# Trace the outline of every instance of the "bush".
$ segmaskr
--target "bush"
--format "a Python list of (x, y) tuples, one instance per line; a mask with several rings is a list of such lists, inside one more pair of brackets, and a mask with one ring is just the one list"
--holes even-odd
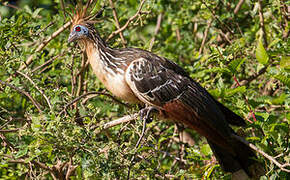
[[(171, 123), (154, 120), (147, 125), (147, 130), (140, 147), (134, 148), (142, 131), (142, 121), (135, 120), (109, 128), (105, 128), (108, 122), (121, 117), (138, 112), (139, 107), (135, 105), (128, 105), (113, 98), (96, 77), (87, 63), (86, 56), (76, 45), (67, 43), (69, 29), (62, 30), (69, 17), (62, 12), (61, 4), (54, 1), (41, 1), (37, 2), (18, 1), (12, 6), (4, 2), (1, 11), (0, 37), (0, 137), (2, 141), (0, 148), (0, 178), (5, 179), (31, 178), (60, 179), (68, 178), (75, 179), (126, 179), (130, 166), (130, 178), (137, 179), (189, 178), (196, 179), (205, 178), (230, 179), (230, 174), (225, 174), (213, 157), (205, 139), (192, 132)], [(179, 1), (157, 1), (146, 1), (141, 11), (123, 31), (124, 42), (117, 33), (108, 43), (115, 48), (124, 46), (145, 49), (170, 59), (182, 66), (197, 81), (222, 103), (248, 121), (246, 129), (236, 129), (248, 136), (247, 140), (254, 144), (282, 164), (289, 164), (289, 121), (290, 117), (289, 106), (290, 101), (289, 88), (290, 84), (289, 35), (288, 19), (289, 3), (276, 0), (270, 1), (245, 1), (239, 6), (237, 1), (193, 1), (189, 0)], [(103, 18), (95, 25), (104, 39), (117, 29), (110, 2), (105, 1), (97, 1), (96, 10), (106, 5)], [(121, 28), (137, 11), (141, 2), (131, 1), (118, 1), (114, 3)], [(259, 156), (259, 160), (265, 164), (267, 174), (260, 179), (289, 179), (289, 167), (279, 167), (266, 158)], [(192, 147), (182, 141), (180, 134), (191, 134)], [(159, 15), (160, 27), (157, 25)]]

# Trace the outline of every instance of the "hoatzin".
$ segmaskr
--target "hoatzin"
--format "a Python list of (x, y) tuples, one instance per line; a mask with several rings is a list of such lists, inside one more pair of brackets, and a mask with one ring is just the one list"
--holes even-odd
[(223, 170), (227, 172), (242, 172), (250, 177), (254, 176), (256, 168), (258, 164), (255, 160), (256, 156), (250, 148), (231, 136), (235, 133), (229, 125), (242, 126), (246, 124), (242, 118), (217, 101), (202, 87), (189, 76), (182, 68), (172, 61), (145, 50), (134, 48), (113, 49), (109, 47), (99, 34), (90, 18), (93, 17), (88, 10), (89, 3), (83, 8), (77, 8), (76, 12), (72, 18), (72, 24), (68, 42), (77, 41), (85, 50), (89, 61), (94, 72), (98, 78), (110, 92), (119, 98), (131, 103), (141, 103), (159, 110), (160, 114), (164, 118), (180, 123), (189, 128), (194, 130), (206, 138), (213, 152), (220, 164)]

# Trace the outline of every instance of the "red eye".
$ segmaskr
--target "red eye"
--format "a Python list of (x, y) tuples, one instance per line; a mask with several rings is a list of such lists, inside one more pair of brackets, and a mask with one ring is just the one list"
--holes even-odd
[(77, 32), (81, 31), (81, 29), (78, 25), (75, 29), (76, 32), (77, 30)]

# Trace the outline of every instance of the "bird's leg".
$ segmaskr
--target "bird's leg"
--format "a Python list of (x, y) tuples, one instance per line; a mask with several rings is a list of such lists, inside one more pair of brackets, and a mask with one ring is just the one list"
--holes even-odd
[[(155, 107), (146, 105), (146, 107), (140, 110), (139, 115), (140, 113), (140, 119), (143, 120), (143, 125), (141, 135), (138, 140), (136, 144), (135, 148), (139, 148), (137, 147), (140, 145), (141, 141), (143, 138), (145, 134), (146, 129), (146, 125), (149, 120), (152, 120), (152, 117), (150, 117), (151, 113), (158, 112), (160, 111), (156, 108)], [(136, 153), (132, 156), (132, 157), (130, 165), (128, 169), (127, 178), (127, 180), (131, 179), (130, 178), (130, 172), (131, 168), (134, 164), (135, 157)]]
[(150, 117), (151, 113), (155, 113), (158, 112), (158, 109), (152, 106), (147, 106), (146, 104), (146, 107), (140, 110), (140, 119), (143, 120), (143, 125), (141, 135), (137, 142), (136, 146), (134, 147), (136, 148), (138, 147), (141, 141), (144, 136), (146, 128), (146, 123), (147, 125), (148, 121), (151, 121), (152, 119), (152, 117)]

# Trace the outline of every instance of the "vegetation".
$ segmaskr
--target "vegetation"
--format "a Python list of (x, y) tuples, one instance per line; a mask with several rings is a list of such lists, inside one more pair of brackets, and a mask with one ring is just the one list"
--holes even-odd
[[(85, 55), (76, 44), (67, 44), (69, 30), (69, 16), (64, 14), (62, 1), (41, 0), (37, 1), (23, 1), (11, 3), (3, 2), (0, 7), (0, 131), (0, 179), (66, 179), (126, 179), (130, 168), (130, 179), (168, 179), (172, 178), (189, 179), (230, 179), (231, 175), (223, 172), (211, 152), (206, 140), (195, 133), (173, 124), (155, 119), (147, 125), (145, 135), (139, 147), (135, 148), (142, 130), (142, 123), (138, 118), (109, 128), (107, 123), (119, 118), (139, 112), (139, 106), (129, 105), (112, 98), (92, 72)], [(106, 7), (96, 26), (100, 33), (112, 47), (136, 47), (148, 50), (177, 62), (197, 81), (220, 101), (247, 121), (247, 127), (238, 130), (247, 140), (272, 157), (269, 159), (259, 155), (259, 160), (264, 164), (267, 174), (260, 179), (289, 179), (289, 156), (290, 84), (289, 1), (279, 0), (260, 1), (240, 0), (182, 0), (146, 0), (141, 8), (141, 2), (132, 0), (109, 1), (97, 1), (95, 10)], [(182, 135), (189, 135), (191, 146), (185, 142)], [(73, 4), (63, 4), (69, 12)], [(122, 33), (115, 33), (119, 27), (124, 27)], [(117, 20), (113, 13), (117, 11)]]

